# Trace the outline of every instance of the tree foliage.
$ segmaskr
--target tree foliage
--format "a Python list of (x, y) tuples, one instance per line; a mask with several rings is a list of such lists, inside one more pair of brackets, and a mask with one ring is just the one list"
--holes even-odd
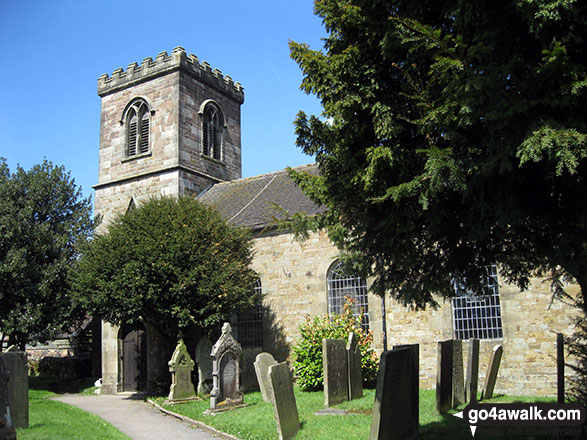
[(314, 5), (328, 32), (323, 51), (312, 50), (305, 44), (290, 42), (291, 55), (303, 71), (302, 89), (320, 98), (324, 114), (312, 117), (300, 112), (295, 122), (298, 146), (316, 158), (320, 172), (319, 178), (289, 171), (310, 197), (330, 209), (313, 227), (327, 227), (333, 242), (363, 263), (364, 274), (374, 276), (374, 291), (381, 294), (387, 291), (406, 304), (422, 307), (435, 303), (433, 294), (452, 295), (451, 277), (459, 273), (478, 292), (485, 265), (498, 262), (503, 278), (525, 289), (534, 274), (551, 277), (555, 291), (560, 291), (562, 279), (572, 277), (582, 286), (583, 307), (587, 307), (587, 193), (586, 176), (587, 38), (587, 2), (568, 0), (498, 0), (494, 1), (414, 0), (317, 0)]
[(47, 160), (27, 171), (19, 166), (15, 173), (11, 173), (4, 159), (0, 160), (0, 331), (10, 336), (10, 343), (17, 343), (22, 349), (27, 342), (48, 340), (71, 325), (80, 317), (72, 307), (68, 274), (78, 255), (77, 244), (91, 236), (94, 224), (91, 218), (91, 199), (83, 197), (81, 190), (63, 167), (55, 166)]
[(209, 328), (229, 318), (234, 313), (250, 306), (254, 300), (251, 295), (255, 274), (249, 267), (252, 257), (252, 240), (247, 230), (230, 226), (219, 214), (192, 198), (183, 197), (178, 199), (170, 198), (153, 199), (117, 218), (108, 228), (107, 233), (97, 235), (84, 251), (73, 280), (77, 300), (87, 311), (114, 325), (132, 324), (140, 320), (150, 323), (171, 339), (175, 338), (180, 330), (192, 325)]

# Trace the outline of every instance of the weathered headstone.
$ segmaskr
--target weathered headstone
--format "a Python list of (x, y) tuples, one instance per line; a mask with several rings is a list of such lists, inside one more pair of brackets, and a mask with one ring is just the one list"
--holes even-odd
[(564, 369), (564, 337), (562, 333), (557, 333), (557, 403), (564, 403), (565, 396)]
[(464, 380), (462, 350), (462, 341), (457, 340), (438, 341), (436, 392), (436, 401), (437, 409), (440, 414), (444, 414), (449, 410), (456, 407), (465, 402)]
[(256, 376), (254, 366), (255, 357), (263, 351), (260, 347), (244, 348), (242, 353), (241, 368), (241, 372), (242, 387), (244, 392), (257, 391), (259, 390), (259, 385)]
[(467, 402), (472, 403), (477, 402), (478, 381), (479, 359), (479, 339), (473, 338), (469, 339), (468, 364), (466, 375), (465, 397)]
[(212, 342), (206, 335), (200, 338), (197, 344), (195, 352), (195, 360), (197, 364), (198, 372), (198, 380), (197, 391), (198, 395), (208, 394), (211, 392), (213, 379), (212, 376), (212, 359), (211, 354), (212, 346)]
[(418, 438), (419, 420), (419, 387), (418, 383), (419, 369), (419, 345), (405, 346), (382, 353), (377, 380), (375, 399), (369, 440), (409, 440)]
[(346, 348), (347, 354), (348, 376), (348, 385), (349, 389), (348, 394), (348, 399), (351, 400), (363, 397), (363, 385), (361, 363), (362, 357), (355, 332), (350, 332)]
[(277, 363), (273, 356), (271, 354), (263, 352), (263, 353), (258, 354), (254, 363), (254, 367), (255, 371), (262, 397), (265, 402), (272, 402), (272, 393), (270, 381), (268, 376), (269, 368)]
[(28, 428), (29, 424), (28, 384), (28, 377), (27, 354), (18, 350), (14, 345), (1, 354), (5, 368), (10, 372), (10, 378), (8, 384), (9, 403), (13, 424), (15, 428)]
[(5, 440), (16, 440), (16, 432), (12, 421), (9, 403), (9, 398), (8, 385), (10, 374), (8, 370), (5, 367), (1, 357), (0, 358), (0, 439)]
[(294, 437), (300, 428), (299, 417), (288, 366), (286, 361), (269, 367), (268, 374), (269, 381), (273, 391), (271, 395), (277, 427), (278, 434), (280, 440), (287, 440)]
[(222, 333), (219, 339), (214, 345), (211, 353), (213, 361), (213, 387), (210, 396), (210, 410), (223, 410), (242, 405), (244, 400), (240, 382), (240, 364), (242, 351), (241, 347), (232, 336), (230, 323), (224, 323), (222, 329)]
[(345, 341), (341, 339), (323, 339), (323, 360), (324, 382), (324, 391), (325, 407), (329, 407), (349, 400), (348, 395), (349, 386), (348, 383), (348, 372), (346, 346)]
[(184, 341), (180, 339), (168, 364), (169, 370), (172, 374), (172, 382), (168, 399), (171, 403), (175, 403), (192, 400), (196, 399), (196, 395), (191, 378), (191, 373), (194, 368), (194, 362), (189, 355)]
[(481, 399), (488, 399), (492, 397), (500, 364), (503, 352), (503, 349), (501, 345), (496, 345), (493, 349), (490, 361), (487, 370), (485, 378), (484, 387), (482, 393)]

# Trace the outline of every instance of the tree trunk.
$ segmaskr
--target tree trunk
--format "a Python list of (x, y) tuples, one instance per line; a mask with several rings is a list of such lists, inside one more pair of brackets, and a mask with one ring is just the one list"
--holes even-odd
[(582, 301), (579, 301), (577, 305), (583, 310), (583, 311), (587, 316), (587, 270), (581, 270), (576, 277), (576, 279), (580, 287), (581, 291), (581, 295)]

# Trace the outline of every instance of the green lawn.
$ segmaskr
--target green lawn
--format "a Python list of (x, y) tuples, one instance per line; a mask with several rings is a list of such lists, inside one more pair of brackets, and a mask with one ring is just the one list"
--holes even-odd
[[(55, 379), (31, 377), (29, 381), (29, 429), (17, 429), (17, 436), (19, 440), (49, 440), (94, 439), (114, 440), (119, 439), (128, 439), (128, 437), (121, 433), (114, 427), (95, 415), (87, 413), (80, 409), (49, 398), (57, 395), (49, 389), (55, 389)], [(78, 391), (83, 391), (91, 388), (91, 382), (86, 381), (68, 382), (69, 388)]]
[[(357, 414), (341, 416), (316, 416), (315, 412), (324, 408), (323, 392), (301, 392), (298, 388), (294, 389), (302, 429), (295, 438), (300, 440), (365, 439), (369, 437), (372, 410), (374, 399), (374, 390), (365, 390), (363, 398), (337, 405), (336, 408), (351, 410)], [(245, 394), (247, 407), (217, 414), (212, 416), (202, 414), (209, 406), (209, 401), (205, 400), (178, 405), (165, 405), (163, 397), (153, 399), (169, 410), (203, 422), (220, 430), (234, 435), (244, 440), (271, 440), (278, 439), (272, 405), (263, 401), (259, 392)], [(435, 408), (435, 390), (420, 390), (420, 436), (422, 440), (448, 439), (452, 440), (471, 439), (471, 433), (468, 426), (462, 420), (451, 415), (439, 416)], [(554, 400), (539, 398), (499, 396), (486, 402), (545, 402)], [(483, 428), (479, 428), (475, 437), (483, 438)], [(532, 437), (525, 436), (520, 438), (531, 439)]]

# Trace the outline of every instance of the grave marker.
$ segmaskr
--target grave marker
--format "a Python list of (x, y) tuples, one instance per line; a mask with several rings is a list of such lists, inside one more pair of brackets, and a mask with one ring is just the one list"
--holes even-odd
[(481, 399), (490, 399), (493, 395), (493, 393), (500, 364), (503, 352), (503, 349), (501, 345), (496, 345), (493, 349), (491, 357), (485, 378), (484, 387), (482, 393)]
[(5, 367), (1, 356), (0, 358), (0, 439), (5, 440), (16, 440), (16, 432), (12, 420), (10, 411), (8, 385), (10, 375), (8, 370)]
[(565, 396), (564, 369), (564, 337), (562, 333), (557, 333), (557, 403), (564, 403)]
[(418, 383), (419, 371), (419, 345), (405, 346), (382, 353), (378, 375), (371, 428), (369, 440), (409, 440), (418, 438), (419, 420), (419, 387)]
[(198, 372), (198, 380), (197, 391), (198, 395), (207, 394), (211, 393), (213, 379), (212, 376), (212, 359), (211, 354), (212, 346), (212, 342), (206, 335), (200, 338), (197, 344), (195, 352), (195, 360), (197, 364)]
[(175, 349), (171, 359), (168, 363), (170, 372), (172, 373), (172, 382), (168, 399), (171, 403), (175, 403), (192, 400), (196, 399), (196, 395), (191, 378), (191, 373), (194, 368), (194, 362), (189, 355), (184, 341), (180, 339)]
[(472, 403), (477, 402), (478, 380), (479, 358), (479, 339), (473, 338), (469, 339), (468, 362), (466, 377), (465, 397), (467, 402)]
[(268, 376), (269, 368), (277, 363), (271, 354), (263, 352), (263, 353), (258, 354), (254, 363), (254, 367), (255, 371), (262, 397), (265, 402), (271, 402), (272, 400), (271, 395), (272, 393), (270, 381)]
[(347, 354), (348, 376), (348, 399), (351, 400), (363, 397), (363, 387), (361, 363), (362, 359), (361, 353), (358, 344), (357, 338), (354, 332), (350, 332), (346, 348)]
[(27, 354), (18, 350), (14, 345), (1, 354), (5, 368), (9, 371), (10, 377), (8, 383), (8, 389), (10, 410), (14, 428), (29, 428), (29, 422), (28, 385), (28, 377)]
[(246, 392), (252, 391), (256, 391), (260, 390), (258, 382), (254, 368), (254, 363), (256, 356), (262, 352), (262, 349), (259, 347), (252, 347), (243, 349), (241, 361), (241, 374), (243, 391)]
[(213, 386), (210, 401), (210, 410), (223, 410), (242, 405), (244, 400), (240, 382), (240, 364), (242, 349), (236, 340), (232, 336), (230, 323), (224, 323), (221, 336), (212, 349), (211, 353), (213, 361)]
[(324, 391), (325, 407), (329, 407), (349, 400), (349, 387), (346, 345), (344, 340), (340, 339), (323, 339), (323, 359), (324, 381)]
[(436, 403), (437, 409), (440, 414), (444, 414), (449, 410), (456, 407), (465, 402), (464, 378), (462, 354), (462, 341), (457, 340), (438, 341), (437, 369), (436, 390)]
[(277, 427), (278, 434), (280, 440), (287, 440), (293, 438), (300, 429), (299, 417), (288, 366), (286, 361), (269, 367), (268, 374), (269, 381), (273, 391), (271, 395)]

